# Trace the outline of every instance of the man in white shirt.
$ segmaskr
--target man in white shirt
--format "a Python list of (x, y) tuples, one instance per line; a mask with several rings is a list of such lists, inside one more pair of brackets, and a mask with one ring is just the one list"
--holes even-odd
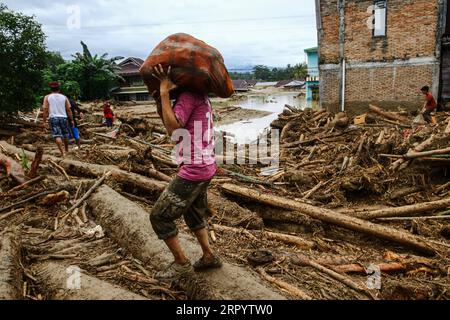
[(47, 119), (49, 119), (49, 126), (51, 130), (53, 138), (54, 138), (63, 158), (64, 158), (68, 151), (69, 141), (69, 120), (72, 127), (74, 123), (70, 103), (67, 97), (60, 93), (60, 86), (58, 82), (51, 82), (49, 85), (51, 89), (52, 93), (46, 96), (43, 103), (43, 118), (44, 126), (47, 126)]

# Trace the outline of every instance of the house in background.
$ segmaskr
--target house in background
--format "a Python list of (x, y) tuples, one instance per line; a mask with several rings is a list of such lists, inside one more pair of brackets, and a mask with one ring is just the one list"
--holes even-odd
[(450, 100), (450, 27), (449, 0), (316, 0), (317, 21), (319, 45), (320, 98), (322, 106), (332, 111), (345, 110), (351, 111), (373, 103), (385, 108), (396, 109), (400, 107), (411, 110), (417, 110), (422, 104), (423, 98), (418, 90), (425, 85), (430, 86), (434, 95), (441, 101)]
[(280, 80), (275, 86), (276, 88), (280, 88), (291, 91), (298, 91), (304, 88), (305, 86), (305, 81), (301, 80)]
[(150, 101), (150, 96), (141, 76), (139, 72), (140, 68), (144, 62), (142, 59), (130, 57), (124, 60), (119, 64), (120, 70), (118, 73), (125, 81), (121, 83), (120, 87), (114, 90), (113, 90), (112, 94), (115, 99), (119, 101)]
[(249, 90), (249, 86), (246, 80), (233, 80), (233, 84), (235, 92), (248, 92)]
[(255, 86), (257, 88), (274, 87), (279, 83), (277, 82), (272, 82), (274, 81), (267, 82), (269, 81), (265, 81), (263, 82), (257, 82)]
[(278, 81), (278, 83), (274, 86), (277, 88), (283, 88), (283, 87), (293, 81), (291, 80), (280, 80), (282, 81)]
[(247, 83), (249, 87), (254, 87), (257, 83), (259, 81), (255, 80), (246, 80)]
[(318, 46), (313, 48), (309, 48), (304, 50), (307, 56), (308, 74), (306, 81), (306, 99), (309, 101), (314, 100), (318, 100), (319, 78), (319, 61)]

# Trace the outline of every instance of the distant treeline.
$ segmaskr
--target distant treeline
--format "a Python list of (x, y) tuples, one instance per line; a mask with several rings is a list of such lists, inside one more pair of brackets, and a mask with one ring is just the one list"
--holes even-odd
[(307, 65), (304, 63), (300, 64), (297, 64), (293, 66), (289, 64), (284, 68), (270, 68), (266, 66), (262, 65), (258, 65), (253, 68), (252, 72), (241, 73), (237, 72), (230, 72), (230, 75), (233, 80), (239, 80), (237, 79), (248, 80), (275, 81), (287, 80), (296, 79), (302, 79), (306, 78), (307, 74)]

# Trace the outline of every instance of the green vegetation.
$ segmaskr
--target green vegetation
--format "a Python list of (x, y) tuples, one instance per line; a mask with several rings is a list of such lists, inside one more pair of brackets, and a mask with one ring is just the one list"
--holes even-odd
[(258, 65), (253, 68), (253, 72), (241, 73), (234, 72), (230, 73), (231, 78), (235, 80), (240, 79), (245, 80), (249, 80), (253, 79), (263, 81), (277, 81), (286, 80), (301, 79), (307, 76), (307, 64), (298, 64), (293, 66), (289, 65), (285, 68), (274, 68), (272, 69), (266, 66), (262, 65)]
[(106, 53), (101, 56), (91, 54), (86, 44), (82, 42), (81, 43), (84, 52), (75, 54), (72, 61), (65, 61), (61, 62), (59, 53), (48, 53), (47, 67), (44, 73), (43, 94), (48, 93), (48, 88), (47, 84), (52, 81), (60, 81), (61, 87), (63, 93), (74, 98), (79, 98), (83, 100), (89, 100), (100, 99), (108, 97), (111, 89), (116, 86), (121, 78), (115, 73), (118, 69), (116, 61), (122, 59), (122, 57), (115, 57), (111, 59), (107, 59)]
[(45, 37), (40, 24), (35, 21), (33, 17), (29, 17), (22, 14), (9, 11), (7, 7), (0, 3), (0, 102), (0, 112), (6, 112), (29, 111), (35, 106), (36, 100), (36, 93), (40, 91), (41, 86), (43, 79), (43, 74), (46, 64)]

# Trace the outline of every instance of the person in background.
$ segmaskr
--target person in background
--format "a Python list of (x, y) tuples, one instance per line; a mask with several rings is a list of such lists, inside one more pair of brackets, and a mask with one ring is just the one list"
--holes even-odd
[[(173, 109), (170, 100), (170, 92), (178, 87), (170, 81), (170, 67), (166, 73), (160, 64), (155, 70), (155, 77), (160, 80), (160, 100), (157, 100), (158, 109), (165, 127), (170, 135), (182, 133), (186, 135), (182, 139), (184, 144), (187, 137), (191, 152), (181, 149), (179, 156), (180, 169), (176, 177), (169, 185), (154, 205), (150, 218), (152, 226), (159, 239), (164, 241), (174, 257), (174, 261), (167, 269), (156, 274), (155, 278), (161, 281), (173, 281), (193, 271), (203, 271), (222, 267), (222, 263), (219, 257), (212, 250), (204, 218), (208, 215), (207, 192), (211, 180), (217, 172), (214, 150), (214, 135), (212, 109), (208, 96), (204, 94), (185, 91), (178, 95)], [(192, 266), (181, 247), (178, 236), (178, 231), (175, 221), (182, 216), (190, 229), (195, 235), (203, 252), (203, 256)]]
[(68, 97), (71, 107), (71, 109), (74, 121), (73, 122), (73, 126), (71, 132), (72, 132), (72, 136), (76, 142), (77, 146), (76, 148), (81, 149), (81, 143), (78, 126), (77, 121), (77, 117), (82, 118), (84, 114), (82, 110), (80, 109), (78, 104), (72, 97)]
[(106, 101), (104, 104), (104, 110), (103, 108), (104, 118), (105, 118), (107, 127), (113, 127), (114, 118), (114, 114), (111, 108), (111, 105), (109, 101)]
[(424, 106), (422, 110), (422, 114), (424, 118), (424, 120), (428, 123), (432, 123), (432, 120), (431, 113), (437, 110), (437, 103), (435, 99), (430, 91), (430, 89), (428, 86), (424, 86), (421, 90), (422, 94), (424, 95), (425, 101)]
[(55, 140), (62, 157), (64, 158), (69, 150), (69, 120), (72, 127), (73, 127), (73, 118), (70, 103), (67, 97), (60, 93), (60, 84), (57, 82), (51, 82), (49, 85), (52, 92), (44, 98), (43, 105), (43, 125), (46, 126), (48, 119), (52, 135)]

